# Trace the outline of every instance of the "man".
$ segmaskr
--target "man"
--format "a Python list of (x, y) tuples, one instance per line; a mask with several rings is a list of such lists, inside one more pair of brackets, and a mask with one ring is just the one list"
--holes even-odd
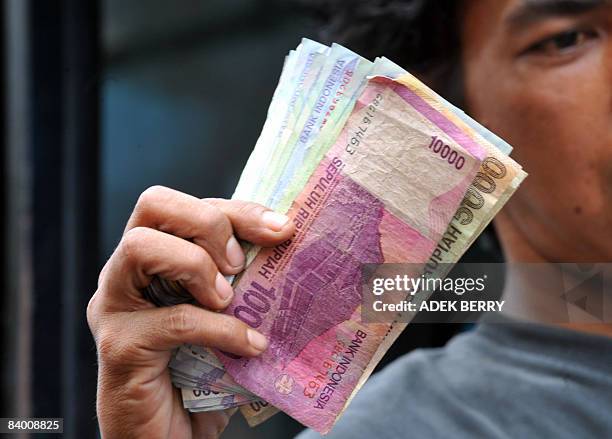
[[(612, 4), (604, 0), (506, 0), (333, 2), (337, 29), (348, 29), (349, 46), (361, 52), (360, 40), (418, 72), (436, 88), (462, 104), (470, 114), (515, 146), (514, 157), (531, 175), (495, 221), (506, 258), (511, 261), (612, 261)], [(127, 226), (124, 238), (102, 271), (98, 289), (88, 307), (88, 318), (99, 351), (98, 416), (104, 438), (155, 437), (216, 437), (226, 425), (230, 413), (187, 414), (165, 371), (171, 349), (185, 342), (213, 346), (242, 355), (256, 355), (267, 347), (262, 336), (233, 318), (187, 305), (157, 310), (138, 293), (156, 275), (182, 281), (197, 300), (211, 309), (221, 309), (231, 301), (231, 289), (219, 274), (237, 273), (245, 262), (232, 233), (261, 245), (275, 245), (293, 233), (288, 219), (251, 203), (213, 199), (201, 200), (163, 188), (152, 188), (142, 195)], [(612, 437), (612, 325), (573, 326), (569, 328), (483, 324), (476, 330), (452, 340), (443, 350), (419, 351), (403, 357), (371, 379), (330, 434), (332, 438), (413, 437)], [(507, 295), (526, 285), (519, 279), (509, 278)], [(305, 432), (305, 439), (317, 436), (312, 432)]]

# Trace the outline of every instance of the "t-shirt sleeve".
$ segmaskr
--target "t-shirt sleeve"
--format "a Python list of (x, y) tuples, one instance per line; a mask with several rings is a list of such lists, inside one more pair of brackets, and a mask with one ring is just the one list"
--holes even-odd
[(423, 419), (421, 414), (417, 414), (412, 405), (411, 401), (420, 401), (419, 406), (433, 404), (432, 398), (423, 398), (424, 389), (429, 385), (424, 380), (424, 376), (430, 376), (422, 369), (427, 367), (426, 355), (433, 354), (433, 350), (427, 354), (423, 351), (417, 351), (400, 358), (372, 377), (357, 395), (328, 435), (323, 436), (312, 430), (306, 430), (298, 435), (296, 439), (313, 439), (317, 438), (334, 439), (347, 439), (372, 438), (383, 439), (431, 437), (434, 432), (430, 430), (428, 419)]

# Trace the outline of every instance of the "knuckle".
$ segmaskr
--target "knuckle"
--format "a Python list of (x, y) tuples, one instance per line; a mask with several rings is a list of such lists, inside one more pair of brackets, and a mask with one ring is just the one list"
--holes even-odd
[(97, 342), (97, 351), (100, 358), (106, 358), (113, 357), (115, 346), (114, 340), (108, 334), (106, 330), (101, 330)]
[(210, 203), (204, 202), (200, 217), (201, 227), (208, 233), (211, 238), (221, 238), (224, 233), (230, 230), (230, 222), (226, 215), (218, 208)]
[(149, 230), (144, 227), (136, 227), (126, 232), (121, 241), (120, 247), (124, 258), (128, 262), (133, 262), (137, 261), (144, 245), (149, 238), (150, 234)]
[(149, 187), (141, 193), (136, 204), (137, 208), (145, 209), (150, 206), (165, 200), (169, 195), (172, 190), (164, 186), (159, 185), (155, 185)]
[(202, 271), (207, 272), (212, 269), (216, 269), (209, 254), (202, 247), (195, 245), (191, 245), (186, 255), (186, 260), (191, 262), (192, 269), (196, 272), (200, 272)]
[(241, 341), (246, 340), (246, 329), (243, 323), (236, 319), (231, 317), (224, 316), (216, 325), (217, 331), (217, 336), (220, 340), (219, 341), (223, 343), (229, 343), (237, 341)]
[(125, 342), (124, 342), (122, 337), (117, 337), (113, 331), (107, 328), (100, 328), (97, 344), (98, 358), (108, 365), (119, 365), (124, 364), (129, 356), (129, 345)]
[(104, 280), (105, 274), (107, 272), (109, 264), (109, 262), (107, 261), (101, 270), (98, 277), (98, 286), (102, 285), (102, 284)]
[(265, 210), (267, 210), (265, 207), (259, 204), (250, 202), (242, 202), (238, 209), (238, 214), (242, 217), (250, 220), (259, 219)]
[(93, 333), (96, 327), (97, 319), (97, 302), (98, 290), (92, 296), (89, 301), (86, 310), (86, 314), (88, 326)]
[(232, 201), (227, 199), (221, 198), (202, 198), (201, 200), (207, 203), (219, 208), (225, 204), (227, 203), (231, 203)]
[(188, 334), (192, 333), (197, 329), (198, 323), (198, 318), (196, 315), (195, 309), (192, 305), (184, 304), (180, 304), (170, 308), (166, 320), (166, 325), (167, 330), (180, 338), (182, 334)]

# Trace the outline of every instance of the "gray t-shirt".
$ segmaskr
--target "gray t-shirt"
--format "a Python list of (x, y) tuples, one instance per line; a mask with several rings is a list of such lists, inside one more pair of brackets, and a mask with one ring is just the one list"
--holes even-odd
[[(418, 350), (402, 357), (377, 374), (367, 383), (329, 434), (326, 439), (392, 438), (612, 438), (612, 338), (597, 336), (549, 327), (516, 323), (508, 320), (503, 323), (482, 323), (474, 330), (457, 336), (441, 349)], [(311, 430), (300, 434), (298, 439), (312, 439), (322, 437)]]

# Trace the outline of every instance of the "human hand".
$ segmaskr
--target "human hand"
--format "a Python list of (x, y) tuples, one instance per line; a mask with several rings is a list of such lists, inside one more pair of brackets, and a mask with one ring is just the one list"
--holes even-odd
[[(274, 246), (290, 238), (295, 230), (292, 222), (286, 217), (255, 203), (233, 200), (201, 199), (157, 185), (146, 190), (140, 197), (126, 227), (122, 240), (100, 273), (98, 287), (87, 308), (88, 322), (96, 343), (98, 358), (97, 414), (102, 435), (105, 439), (123, 438), (217, 438), (225, 428), (233, 411), (216, 411), (190, 414), (183, 408), (180, 393), (172, 386), (167, 366), (173, 349), (185, 343), (208, 346), (245, 356), (257, 355), (267, 348), (267, 341), (264, 336), (234, 317), (216, 312), (228, 306), (233, 296), (233, 290), (222, 274), (236, 274), (244, 268), (245, 257), (234, 235), (261, 246)], [(204, 308), (187, 304), (158, 308), (143, 298), (141, 292), (155, 275), (179, 282)]]

